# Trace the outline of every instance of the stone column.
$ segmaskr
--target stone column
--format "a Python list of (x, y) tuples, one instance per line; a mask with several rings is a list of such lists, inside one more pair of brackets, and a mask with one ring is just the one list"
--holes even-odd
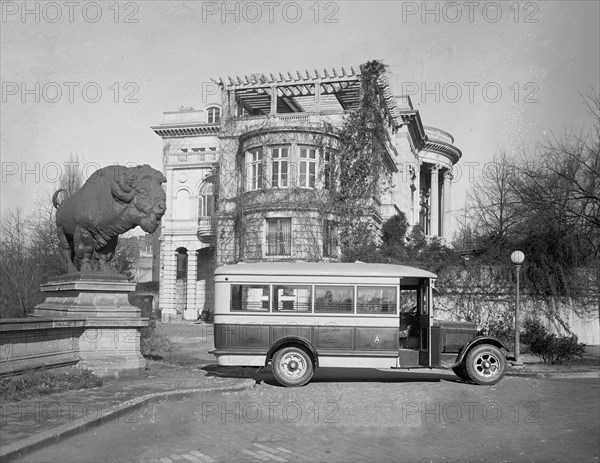
[(277, 114), (277, 97), (278, 99), (277, 90), (277, 86), (275, 85), (271, 85), (270, 90), (271, 95), (270, 106), (270, 114), (272, 115)]
[(420, 219), (420, 199), (420, 172), (422, 163), (418, 162), (414, 167), (414, 172), (415, 178), (413, 183), (415, 189), (413, 193), (412, 218), (411, 225), (415, 225), (419, 223)]
[(186, 309), (183, 315), (185, 320), (197, 320), (198, 316), (198, 309), (196, 305), (196, 292), (197, 270), (197, 250), (188, 250), (187, 273), (187, 294)]
[(448, 235), (450, 234), (451, 206), (451, 183), (453, 178), (452, 173), (449, 169), (444, 173), (443, 180), (443, 195), (442, 230), (442, 234), (443, 238), (448, 239), (452, 238)]
[(177, 254), (173, 248), (173, 243), (170, 241), (164, 241), (161, 250), (160, 290), (159, 301), (159, 306), (161, 310), (161, 320), (168, 321), (176, 317), (175, 298), (175, 286), (177, 262)]
[(315, 88), (314, 92), (315, 112), (320, 112), (321, 96), (321, 81), (322, 80), (318, 79), (317, 80), (314, 87)]
[(430, 235), (437, 236), (439, 235), (439, 168), (440, 168), (439, 164), (436, 164), (431, 167), (431, 176), (430, 205), (430, 222), (431, 226)]

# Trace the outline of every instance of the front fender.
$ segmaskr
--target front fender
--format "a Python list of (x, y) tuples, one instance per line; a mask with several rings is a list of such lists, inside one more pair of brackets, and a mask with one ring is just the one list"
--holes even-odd
[[(479, 336), (469, 342), (462, 347), (457, 356), (454, 363), (450, 364), (443, 365), (448, 368), (452, 368), (457, 366), (461, 364), (468, 353), (474, 346), (482, 344), (490, 344), (495, 346), (508, 352), (508, 349), (504, 343), (498, 339), (494, 337), (488, 336)], [(507, 360), (511, 360), (513, 357), (506, 355)]]

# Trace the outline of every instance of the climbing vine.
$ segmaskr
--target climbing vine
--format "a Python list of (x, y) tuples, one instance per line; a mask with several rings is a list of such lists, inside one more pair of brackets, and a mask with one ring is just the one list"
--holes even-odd
[(370, 218), (377, 210), (376, 202), (384, 191), (382, 176), (384, 170), (383, 163), (384, 141), (387, 136), (387, 128), (382, 112), (382, 102), (378, 84), (380, 79), (386, 71), (386, 66), (379, 61), (370, 61), (361, 66), (361, 96), (358, 108), (349, 114), (339, 132), (339, 188), (335, 196), (336, 211), (340, 219), (340, 238), (344, 260), (366, 259), (377, 247), (379, 230)]

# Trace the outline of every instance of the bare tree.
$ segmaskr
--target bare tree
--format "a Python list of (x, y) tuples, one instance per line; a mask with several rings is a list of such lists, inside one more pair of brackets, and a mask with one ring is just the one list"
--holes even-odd
[(64, 163), (65, 169), (62, 173), (59, 183), (59, 188), (65, 190), (70, 196), (81, 187), (83, 182), (83, 177), (78, 154), (71, 153), (67, 162)]
[(39, 263), (35, 261), (29, 246), (30, 238), (30, 223), (19, 208), (8, 212), (1, 224), (0, 245), (0, 317), (23, 317), (39, 299)]
[(502, 240), (511, 233), (519, 222), (520, 214), (520, 202), (514, 191), (513, 185), (517, 168), (504, 151), (494, 156), (493, 161), (485, 165), (481, 175), (469, 193), (470, 213), (474, 229), (470, 231), (479, 235), (483, 235), (495, 240)]

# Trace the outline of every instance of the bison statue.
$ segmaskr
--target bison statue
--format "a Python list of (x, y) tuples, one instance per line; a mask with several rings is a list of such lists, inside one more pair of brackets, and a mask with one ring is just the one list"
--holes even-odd
[(67, 264), (68, 272), (76, 272), (78, 262), (81, 271), (92, 271), (92, 260), (97, 260), (98, 265), (93, 267), (101, 271), (108, 271), (107, 263), (113, 258), (119, 235), (139, 225), (146, 233), (152, 233), (160, 226), (160, 221), (166, 210), (166, 194), (161, 184), (167, 181), (163, 174), (147, 165), (127, 168), (123, 166), (108, 166), (94, 172), (81, 188), (60, 202), (58, 199), (62, 189), (55, 192), (52, 198), (53, 206), (57, 208), (56, 217), (57, 231), (62, 254)]

